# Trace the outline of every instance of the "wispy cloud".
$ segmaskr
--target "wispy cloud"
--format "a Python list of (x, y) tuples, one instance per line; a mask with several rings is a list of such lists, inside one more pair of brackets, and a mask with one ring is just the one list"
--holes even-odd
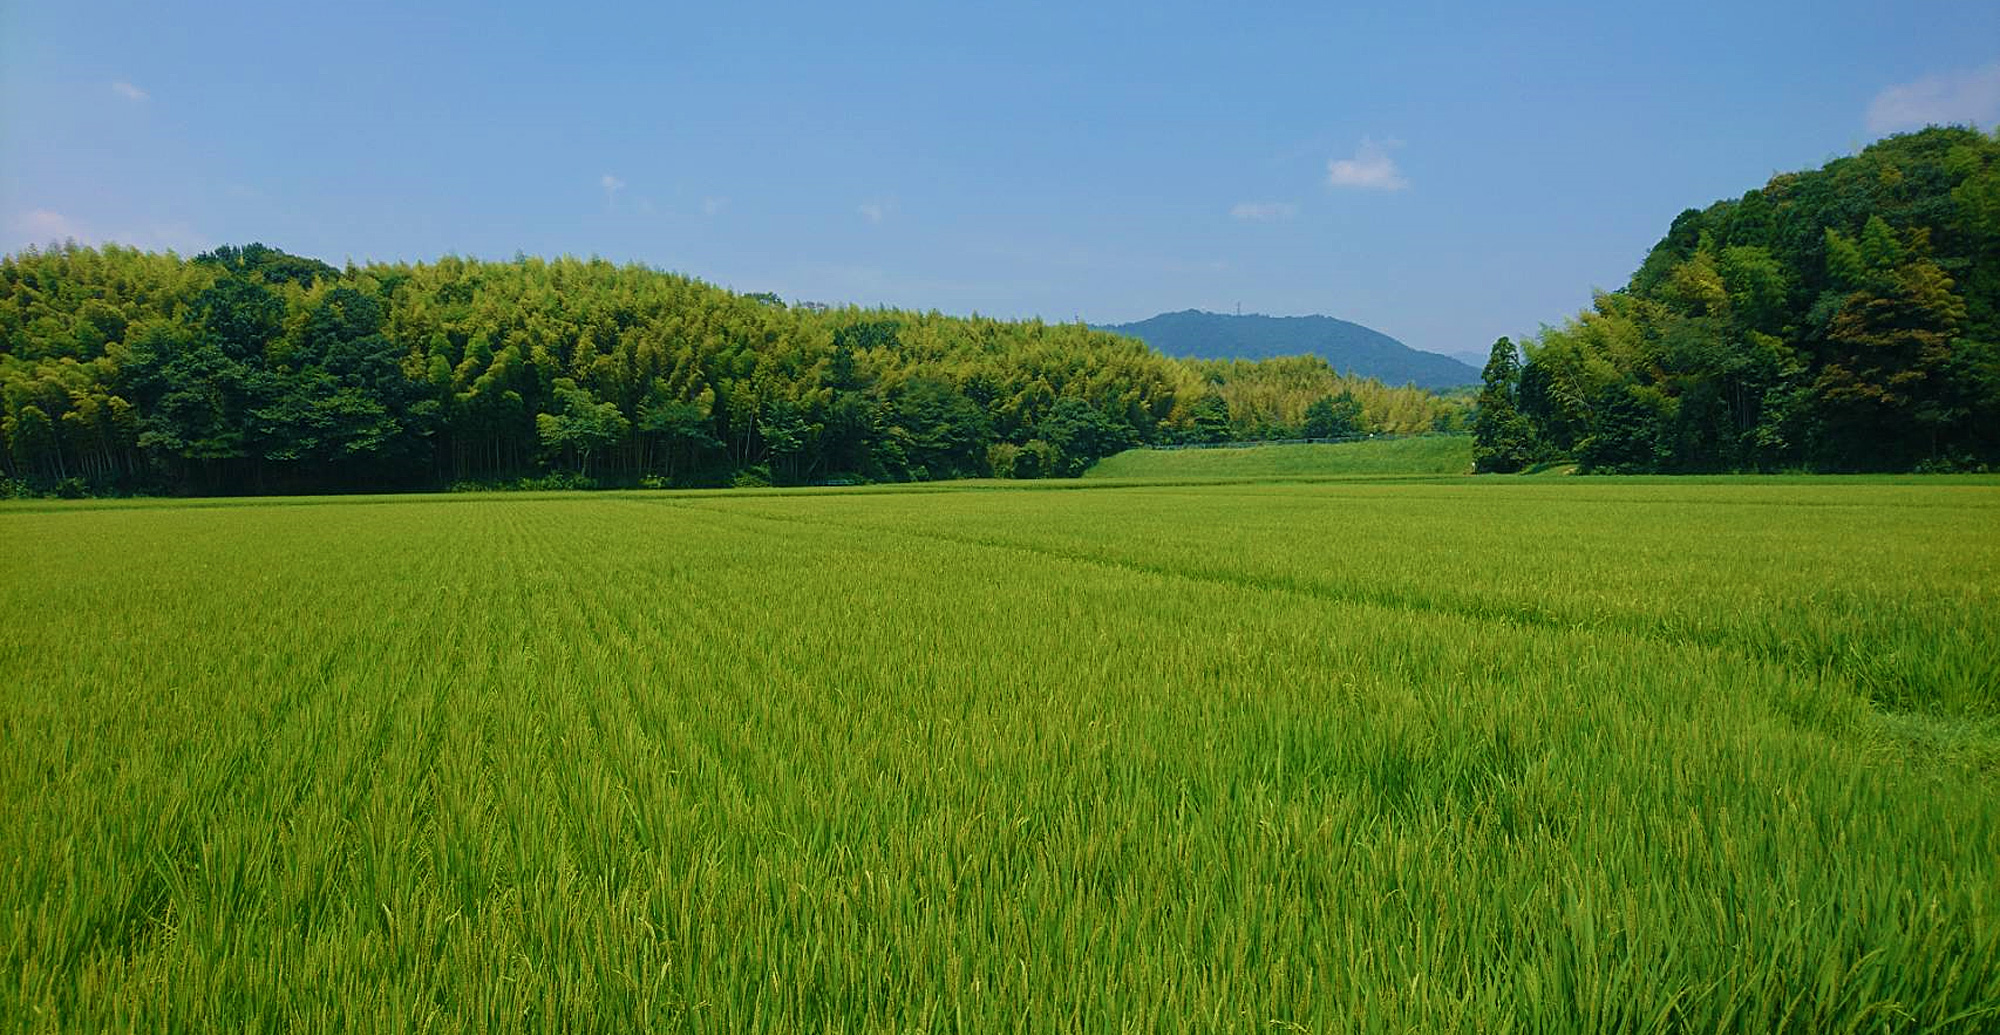
[(1878, 134), (1939, 124), (1966, 123), (1989, 126), (2000, 120), (2000, 60), (1975, 69), (1948, 72), (1885, 88), (1872, 101), (1866, 115), (1868, 130)]
[(141, 226), (129, 225), (114, 232), (100, 232), (92, 223), (49, 209), (34, 209), (19, 214), (7, 220), (5, 245), (12, 247), (41, 246), (73, 240), (80, 244), (97, 245), (112, 243), (154, 251), (171, 250), (184, 254), (193, 254), (213, 248), (213, 243), (187, 223), (176, 221), (153, 221)]
[(712, 196), (703, 198), (700, 204), (700, 210), (704, 216), (713, 217), (722, 213), (729, 205), (730, 199), (726, 197)]
[(24, 244), (44, 244), (72, 239), (84, 239), (89, 236), (72, 220), (53, 210), (37, 209), (25, 213), (10, 221), (14, 230)]
[(1392, 140), (1380, 143), (1364, 138), (1353, 158), (1329, 160), (1327, 182), (1330, 187), (1393, 191), (1407, 189), (1410, 182), (1402, 175), (1388, 151), (1401, 146), (1401, 141)]
[(857, 211), (871, 223), (879, 224), (895, 212), (897, 206), (894, 199), (878, 199), (865, 202), (858, 206)]
[(1293, 219), (1299, 212), (1298, 205), (1287, 202), (1254, 202), (1246, 201), (1234, 205), (1230, 210), (1230, 215), (1237, 220), (1260, 222), (1268, 222)]
[(599, 181), (605, 193), (607, 206), (615, 207), (617, 194), (627, 186), (625, 181), (611, 173), (604, 173)]
[(119, 80), (111, 84), (111, 90), (123, 98), (136, 103), (142, 103), (150, 100), (150, 95), (143, 89), (127, 81)]

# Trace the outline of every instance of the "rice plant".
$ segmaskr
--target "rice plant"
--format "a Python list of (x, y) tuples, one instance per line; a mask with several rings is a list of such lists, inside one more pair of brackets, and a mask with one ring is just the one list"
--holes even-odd
[(0, 510), (9, 556), (0, 589), (0, 1015), (13, 1030), (814, 1031), (1988, 1031), (2000, 1024), (2000, 599), (2000, 486), (1976, 481), (1439, 481), (792, 494), (673, 494), (18, 506)]

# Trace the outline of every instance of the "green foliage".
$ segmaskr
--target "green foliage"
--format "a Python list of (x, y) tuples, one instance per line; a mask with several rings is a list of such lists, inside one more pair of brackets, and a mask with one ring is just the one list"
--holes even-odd
[(1350, 390), (1343, 389), (1338, 395), (1317, 400), (1307, 408), (1301, 430), (1306, 438), (1338, 438), (1356, 435), (1367, 431), (1362, 404)]
[(253, 243), (244, 247), (223, 246), (196, 257), (194, 263), (215, 266), (234, 274), (245, 275), (269, 284), (292, 283), (308, 289), (321, 280), (334, 280), (340, 276), (340, 271), (321, 261), (287, 254), (259, 243)]
[(2000, 463), (2000, 379), (1994, 375), (2000, 325), (2000, 139), (1966, 129), (1932, 129), (1888, 139), (1816, 171), (1778, 176), (1760, 191), (1679, 216), (1622, 293), (1598, 297), (1591, 310), (1529, 343), (1517, 404), (1540, 446), (1596, 470), (1678, 472), (1787, 469), (1866, 470), (1952, 469)]
[(1461, 409), (1423, 392), (1338, 376), (1320, 360), (1198, 365), (1168, 359), (1134, 341), (1080, 326), (784, 305), (774, 296), (741, 296), (644, 267), (572, 260), (486, 263), (450, 257), (425, 265), (332, 266), (253, 244), (217, 250), (190, 261), (114, 247), (31, 250), (0, 262), (0, 476), (45, 491), (74, 476), (98, 491), (201, 493), (391, 489), (463, 484), (512, 485), (560, 472), (603, 484), (720, 485), (753, 468), (775, 483), (958, 478), (991, 474), (993, 457), (1010, 458), (1013, 477), (1069, 476), (1131, 443), (1292, 436), (1311, 400), (1346, 393), (1359, 402), (1367, 427), (1419, 431)]
[(1309, 435), (1306, 429), (1313, 407), (1327, 401), (1350, 413), (1348, 398), (1358, 403), (1354, 432), (1370, 431), (1397, 434), (1419, 434), (1455, 424), (1466, 411), (1465, 400), (1409, 386), (1391, 387), (1378, 381), (1343, 375), (1318, 356), (1291, 356), (1254, 362), (1189, 360), (1183, 364), (1201, 378), (1199, 390), (1184, 393), (1191, 401), (1159, 437), (1168, 441), (1189, 442), (1248, 441), (1332, 436)]
[(1522, 470), (1537, 458), (1534, 429), (1519, 407), (1523, 374), (1517, 348), (1510, 339), (1503, 337), (1495, 342), (1482, 373), (1482, 383), (1473, 420), (1473, 458), (1475, 471), (1482, 473), (1510, 473)]
[(558, 379), (554, 388), (561, 408), (555, 413), (541, 413), (536, 416), (537, 435), (544, 449), (566, 458), (578, 473), (585, 477), (590, 476), (590, 461), (593, 454), (613, 447), (623, 439), (630, 428), (630, 423), (613, 403), (600, 401), (568, 379)]
[(1010, 479), (1022, 476), (1019, 469), (1022, 448), (1011, 443), (999, 442), (988, 447), (987, 459), (988, 469), (993, 478)]
[(1184, 440), (1191, 443), (1217, 443), (1229, 441), (1232, 435), (1230, 410), (1227, 400), (1219, 393), (1211, 391), (1203, 394), (1190, 409), (1188, 433), (1184, 436)]
[(1121, 451), (1135, 444), (1135, 435), (1130, 427), (1081, 400), (1066, 399), (1059, 402), (1038, 427), (1038, 439), (1052, 451), (1049, 458), (1054, 468), (1050, 473), (1065, 476), (1079, 475), (1098, 459)]
[(24, 1031), (823, 1032), (1989, 1032), (2000, 1004), (2000, 479), (1373, 480), (1268, 485), (821, 491), (225, 501), (0, 504), (9, 575), (1, 579), (0, 896), (0, 1017)]
[(915, 377), (898, 385), (889, 396), (885, 417), (888, 441), (895, 447), (895, 466), (889, 474), (913, 480), (935, 480), (969, 476), (981, 473), (986, 447), (991, 440), (991, 420), (980, 406), (941, 378)]

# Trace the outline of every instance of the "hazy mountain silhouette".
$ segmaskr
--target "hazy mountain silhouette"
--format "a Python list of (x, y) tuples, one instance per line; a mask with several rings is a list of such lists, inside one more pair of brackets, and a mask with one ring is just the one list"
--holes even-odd
[(1286, 317), (1217, 314), (1193, 309), (1154, 316), (1137, 322), (1105, 326), (1101, 329), (1138, 338), (1160, 352), (1174, 357), (1212, 359), (1258, 359), (1309, 354), (1325, 358), (1335, 369), (1397, 385), (1407, 383), (1434, 389), (1477, 384), (1481, 371), (1454, 358), (1410, 348), (1393, 337), (1359, 324), (1321, 315)]

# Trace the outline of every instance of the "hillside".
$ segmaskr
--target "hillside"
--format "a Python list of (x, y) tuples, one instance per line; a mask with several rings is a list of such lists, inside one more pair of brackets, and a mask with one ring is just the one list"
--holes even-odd
[(1135, 445), (1457, 428), (1465, 403), (1341, 375), (1319, 359), (1207, 364), (1168, 358), (1132, 339), (1082, 327), (898, 311), (793, 307), (650, 268), (571, 259), (333, 266), (259, 245), (223, 248), (196, 258), (69, 244), (0, 259), (0, 494), (357, 492), (456, 486), (707, 485), (1073, 476), (1099, 458)]
[(1155, 316), (1138, 322), (1106, 326), (1100, 329), (1136, 337), (1166, 355), (1182, 358), (1259, 360), (1287, 356), (1310, 355), (1322, 357), (1336, 370), (1394, 385), (1409, 383), (1431, 390), (1477, 384), (1479, 369), (1442, 355), (1415, 350), (1390, 336), (1357, 323), (1319, 315), (1287, 317), (1218, 314), (1192, 309)]
[(1524, 364), (1510, 369), (1514, 347), (1502, 339), (1495, 382), (1481, 394), (1481, 467), (1502, 472), (1547, 458), (1573, 457), (1587, 470), (1678, 473), (1759, 470), (1887, 471), (1973, 469), (2000, 465), (2000, 139), (1964, 128), (1933, 128), (1886, 139), (1816, 170), (1782, 174), (1740, 198), (1682, 212), (1621, 292), (1600, 295), (1590, 309), (1527, 344)]
[(1134, 449), (1104, 459), (1085, 472), (1086, 478), (1223, 478), (1290, 477), (1323, 475), (1464, 474), (1471, 470), (1471, 438), (1463, 435), (1430, 436), (1335, 443), (1273, 444), (1246, 447), (1168, 450)]

